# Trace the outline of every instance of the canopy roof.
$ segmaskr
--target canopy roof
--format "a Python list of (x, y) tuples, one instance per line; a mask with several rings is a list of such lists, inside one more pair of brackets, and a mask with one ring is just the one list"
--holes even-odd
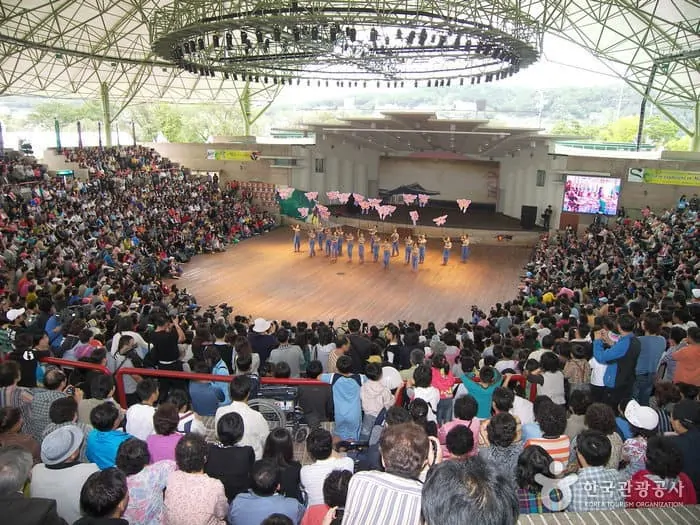
[[(230, 87), (233, 80), (188, 74), (153, 54), (150, 37), (157, 9), (177, 5), (176, 1), (146, 0), (1, 0), (0, 5), (0, 95), (37, 95), (55, 97), (99, 98), (101, 83), (106, 85), (116, 114), (131, 101), (235, 101), (238, 93)], [(479, 0), (483, 5), (490, 4), (494, 12), (518, 13), (535, 20), (547, 31), (588, 49), (615, 73), (691, 132), (690, 110), (695, 111), (699, 99), (700, 73), (700, 4), (693, 0), (568, 0), (562, 3), (539, 0)], [(364, 0), (362, 4), (371, 7), (374, 2), (378, 11), (390, 12), (392, 2), (405, 6), (404, 0)], [(264, 4), (267, 8), (288, 5), (280, 0), (231, 2), (232, 9), (247, 3), (250, 8)], [(433, 8), (451, 12), (449, 0), (434, 3), (427, 1)]]

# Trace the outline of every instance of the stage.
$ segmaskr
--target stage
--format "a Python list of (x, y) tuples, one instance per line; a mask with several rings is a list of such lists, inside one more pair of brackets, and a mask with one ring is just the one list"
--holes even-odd
[(373, 263), (366, 244), (366, 261), (364, 265), (358, 264), (356, 245), (353, 264), (349, 264), (345, 255), (332, 265), (322, 254), (309, 259), (307, 237), (302, 235), (302, 253), (293, 253), (292, 231), (284, 225), (270, 233), (230, 246), (225, 253), (196, 256), (185, 268), (184, 275), (176, 284), (189, 290), (203, 307), (227, 302), (235, 308), (233, 313), (280, 320), (335, 320), (336, 325), (356, 316), (371, 324), (399, 320), (434, 321), (441, 324), (461, 316), (468, 317), (472, 303), (486, 309), (497, 302), (509, 300), (516, 296), (520, 272), (531, 252), (531, 248), (506, 244), (474, 246), (468, 264), (460, 264), (458, 242), (453, 249), (448, 266), (441, 266), (442, 244), (437, 240), (429, 242), (425, 262), (416, 274), (403, 264), (403, 245), (400, 257), (392, 258), (389, 269), (385, 271), (380, 263)]

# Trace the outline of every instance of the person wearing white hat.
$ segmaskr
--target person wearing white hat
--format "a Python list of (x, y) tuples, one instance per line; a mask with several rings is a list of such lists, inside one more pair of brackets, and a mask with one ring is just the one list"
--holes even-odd
[(624, 442), (621, 455), (622, 461), (626, 463), (625, 472), (630, 476), (645, 468), (647, 441), (652, 436), (657, 434), (657, 430), (659, 422), (659, 416), (657, 411), (647, 406), (643, 406), (634, 400), (630, 400), (627, 404), (624, 411), (624, 415), (630, 426), (630, 431), (633, 437)]
[(58, 515), (70, 524), (81, 518), (80, 503), (80, 491), (87, 478), (93, 473), (99, 471), (99, 467), (93, 463), (80, 463), (78, 459), (84, 438), (83, 430), (74, 425), (67, 425), (58, 428), (45, 437), (41, 446), (41, 458), (43, 463), (35, 465), (32, 470), (30, 491), (33, 497), (37, 497), (56, 500)]
[(260, 356), (260, 363), (264, 364), (269, 358), (271, 351), (278, 346), (278, 342), (276, 338), (269, 334), (272, 324), (271, 322), (262, 318), (256, 318), (253, 325), (252, 330), (248, 337), (252, 350)]

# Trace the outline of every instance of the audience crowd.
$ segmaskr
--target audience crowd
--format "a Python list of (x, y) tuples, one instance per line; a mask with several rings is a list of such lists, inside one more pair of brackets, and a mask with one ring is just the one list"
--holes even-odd
[[(1, 209), (0, 394), (0, 512), (12, 524), (56, 524), (405, 525), (458, 523), (513, 524), (523, 514), (695, 505), (700, 488), (700, 336), (700, 240), (696, 207), (687, 206), (606, 224), (597, 221), (580, 236), (568, 229), (542, 237), (525, 269), (516, 298), (483, 311), (477, 307), (443, 326), (402, 321), (379, 326), (352, 319), (342, 323), (272, 321), (232, 314), (228, 305), (202, 310), (193, 295), (171, 283), (194, 254), (223, 251), (240, 240), (270, 230), (275, 222), (234, 184), (221, 188), (216, 180), (196, 180), (151, 149), (129, 148), (65, 150), (65, 157), (90, 171), (89, 182), (35, 178), (29, 194), (5, 184)], [(268, 420), (255, 401), (271, 392), (263, 377), (309, 379), (290, 391), (295, 409), (284, 426)], [(118, 386), (111, 374), (43, 363), (45, 357), (100, 364), (114, 374), (119, 368), (136, 369)], [(153, 379), (135, 372), (151, 368), (213, 374), (218, 380)], [(115, 389), (124, 387), (126, 405), (118, 403)]]

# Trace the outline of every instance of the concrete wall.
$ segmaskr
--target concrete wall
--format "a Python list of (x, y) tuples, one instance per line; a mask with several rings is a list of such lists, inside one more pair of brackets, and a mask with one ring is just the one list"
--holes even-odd
[(496, 190), (499, 170), (498, 162), (459, 160), (443, 160), (390, 157), (381, 157), (379, 165), (379, 184), (382, 189), (392, 189), (405, 184), (417, 183), (428, 190), (439, 191), (440, 195), (433, 197), (439, 200), (453, 200), (463, 198), (467, 198), (476, 203), (496, 203), (497, 194)]

